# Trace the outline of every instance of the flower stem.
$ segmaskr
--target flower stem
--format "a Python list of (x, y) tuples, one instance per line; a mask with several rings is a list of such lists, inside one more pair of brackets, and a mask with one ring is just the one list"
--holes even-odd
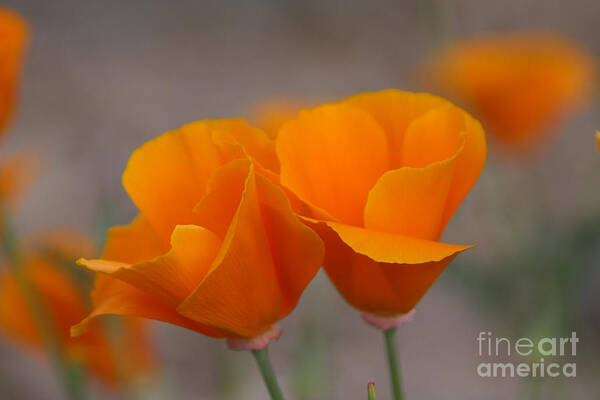
[(268, 355), (268, 348), (265, 347), (264, 349), (256, 350), (252, 350), (252, 353), (257, 363), (264, 381), (272, 400), (284, 400), (284, 398), (278, 383)]
[(67, 398), (73, 400), (82, 400), (86, 398), (83, 383), (83, 379), (80, 369), (75, 365), (65, 360), (60, 347), (60, 342), (53, 322), (47, 311), (43, 301), (23, 270), (23, 266), (15, 232), (8, 214), (0, 200), (0, 247), (8, 265), (11, 269), (15, 279), (22, 291), (26, 302), (35, 324), (39, 331), (43, 343), (58, 374)]
[(529, 381), (529, 397), (527, 397), (531, 400), (538, 400), (540, 397), (540, 383), (539, 378), (531, 378)]
[(392, 385), (392, 389), (394, 396), (394, 400), (403, 400), (403, 394), (401, 376), (399, 364), (395, 333), (396, 333), (396, 328), (391, 328), (383, 331), (385, 339), (390, 374), (390, 378)]
[(375, 384), (372, 382), (371, 381), (368, 385), (368, 400), (377, 400), (377, 398), (375, 388)]

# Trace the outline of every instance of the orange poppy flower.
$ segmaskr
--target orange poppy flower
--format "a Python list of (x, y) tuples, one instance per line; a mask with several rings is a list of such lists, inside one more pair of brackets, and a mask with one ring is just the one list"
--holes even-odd
[[(84, 318), (88, 310), (88, 303), (74, 277), (65, 267), (75, 259), (71, 253), (67, 259), (61, 259), (69, 254), (62, 252), (68, 247), (60, 245), (56, 253), (35, 251), (27, 251), (22, 267), (25, 275), (39, 295), (54, 325), (61, 348), (67, 358), (88, 370), (98, 378), (111, 385), (151, 371), (152, 359), (145, 327), (142, 322), (131, 319), (125, 322), (118, 335), (120, 342), (114, 342), (105, 325), (97, 323), (90, 328), (88, 333), (77, 338), (70, 337), (70, 326)], [(3, 268), (0, 274), (0, 330), (16, 341), (41, 352), (45, 349), (42, 336), (29, 309), (21, 288), (8, 268)], [(76, 243), (86, 243), (84, 250), (91, 247), (78, 235), (62, 233), (54, 242), (72, 238), (76, 239)]]
[(277, 152), (281, 165), (281, 182), (306, 203), (303, 214), (325, 243), (326, 252), (323, 264), (328, 275), (344, 298), (354, 307), (364, 312), (383, 317), (409, 313), (447, 265), (457, 254), (470, 247), (441, 243), (439, 239), (446, 225), (479, 176), (486, 157), (486, 141), (480, 124), (465, 112), (443, 99), (432, 95), (388, 90), (380, 92), (360, 94), (337, 103), (325, 105), (301, 113), (282, 127), (277, 140)]
[(515, 34), (503, 36), (485, 37), (459, 42), (445, 50), (435, 61), (432, 75), (436, 83), (453, 95), (460, 97), (480, 116), (502, 143), (516, 150), (530, 150), (543, 140), (550, 129), (564, 114), (587, 98), (593, 86), (595, 63), (586, 52), (566, 39), (557, 36), (540, 34)]
[(316, 234), (295, 216), (283, 190), (277, 184), (278, 163), (274, 151), (274, 144), (265, 134), (240, 119), (195, 122), (166, 133), (142, 146), (133, 153), (123, 175), (123, 186), (141, 213), (130, 225), (113, 227), (109, 232), (102, 260), (81, 260), (79, 264), (99, 273), (93, 294), (94, 310), (84, 321), (73, 329), (73, 334), (79, 334), (91, 319), (102, 314), (132, 315), (164, 321), (214, 337), (224, 337), (234, 339), (258, 337), (270, 331), (277, 322), (292, 311), (304, 289), (319, 269), (324, 246)]
[(24, 19), (14, 12), (0, 6), (0, 132), (2, 132), (13, 111), (14, 100), (16, 92), (29, 32), (27, 24)]

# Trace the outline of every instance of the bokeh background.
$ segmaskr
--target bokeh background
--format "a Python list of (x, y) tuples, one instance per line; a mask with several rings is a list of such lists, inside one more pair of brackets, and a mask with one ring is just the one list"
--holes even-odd
[[(600, 56), (600, 4), (595, 0), (505, 0), (500, 2), (456, 0), (342, 2), (333, 0), (135, 1), (24, 0), (4, 2), (28, 18), (34, 32), (26, 63), (19, 110), (1, 153), (28, 148), (39, 156), (39, 174), (15, 217), (19, 232), (26, 234), (48, 227), (69, 226), (93, 235), (100, 245), (108, 225), (128, 222), (136, 212), (121, 186), (120, 177), (130, 153), (143, 142), (192, 120), (249, 115), (258, 102), (280, 98), (329, 100), (360, 92), (392, 87), (418, 91), (427, 89), (420, 79), (420, 68), (442, 39), (470, 37), (486, 33), (537, 30), (559, 32), (582, 44), (593, 56)], [(508, 337), (561, 336), (576, 330), (581, 340), (577, 358), (577, 379), (544, 380), (539, 389), (543, 399), (591, 399), (599, 396), (600, 349), (600, 156), (594, 151), (593, 132), (600, 127), (599, 104), (594, 100), (560, 125), (543, 148), (526, 158), (505, 155), (490, 138), (490, 151), (484, 173), (444, 233), (445, 242), (481, 244), (457, 258), (419, 304), (414, 322), (401, 329), (399, 341), (407, 399), (515, 399), (531, 390), (529, 382), (517, 379), (483, 379), (477, 376), (477, 335), (481, 330)], [(364, 399), (367, 381), (375, 380), (381, 400), (390, 398), (382, 337), (361, 321), (358, 314), (343, 302), (322, 272), (302, 297), (299, 307), (281, 324), (286, 334), (270, 349), (284, 389), (292, 399)], [(140, 388), (139, 399), (260, 399), (268, 397), (249, 354), (228, 352), (224, 343), (167, 324), (152, 323), (152, 338), (158, 352), (158, 374)], [(11, 342), (0, 340), (1, 399), (60, 399), (62, 395), (49, 366)], [(119, 398), (117, 394), (97, 386), (94, 399)]]

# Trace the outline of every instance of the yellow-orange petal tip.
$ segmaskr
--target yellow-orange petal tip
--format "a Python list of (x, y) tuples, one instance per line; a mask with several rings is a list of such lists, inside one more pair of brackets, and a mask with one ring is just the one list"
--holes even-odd
[(71, 326), (70, 331), (70, 336), (74, 338), (78, 337), (82, 335), (88, 331), (88, 320), (87, 318), (75, 325)]

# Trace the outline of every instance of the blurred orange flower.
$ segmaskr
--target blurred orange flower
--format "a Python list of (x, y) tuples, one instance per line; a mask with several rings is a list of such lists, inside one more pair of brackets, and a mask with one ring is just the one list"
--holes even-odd
[(101, 314), (132, 315), (169, 322), (213, 337), (254, 338), (270, 331), (277, 322), (292, 311), (304, 289), (319, 269), (324, 246), (317, 235), (295, 216), (283, 190), (277, 186), (279, 166), (274, 151), (274, 144), (265, 133), (252, 127), (241, 119), (198, 121), (166, 133), (142, 146), (133, 153), (123, 175), (123, 185), (141, 213), (130, 225), (113, 227), (109, 232), (102, 260), (80, 260), (79, 264), (99, 273), (93, 294), (94, 310), (84, 321), (73, 328), (73, 334), (80, 334), (90, 320)]
[(548, 34), (514, 34), (478, 38), (459, 42), (448, 48), (435, 59), (433, 67), (433, 80), (450, 94), (462, 98), (485, 123), (503, 144), (520, 151), (533, 149), (545, 138), (554, 124), (566, 113), (586, 99), (593, 89), (596, 64), (586, 52), (565, 38)]
[[(125, 321), (121, 330), (114, 335), (119, 341), (114, 340), (106, 325), (96, 323), (90, 328), (88, 333), (78, 338), (71, 338), (70, 333), (70, 326), (84, 318), (88, 310), (88, 303), (74, 277), (67, 268), (74, 260), (74, 256), (57, 248), (57, 252), (28, 251), (25, 255), (22, 270), (40, 296), (48, 314), (56, 328), (60, 344), (67, 358), (87, 369), (98, 378), (109, 384), (116, 384), (124, 379), (132, 379), (150, 371), (152, 366), (152, 358), (145, 327), (141, 321), (132, 319)], [(3, 268), (0, 274), (0, 329), (14, 340), (41, 352), (45, 349), (42, 336), (29, 309), (24, 295), (20, 286), (8, 268)], [(79, 250), (87, 250), (91, 248), (90, 243), (79, 235), (63, 232), (54, 239), (53, 243), (74, 239), (76, 243), (86, 244)], [(50, 233), (44, 237), (53, 237)], [(70, 256), (64, 260), (61, 256)]]
[(14, 102), (17, 90), (17, 86), (21, 69), (29, 32), (27, 24), (24, 19), (14, 12), (0, 6), (0, 135), (1, 135), (7, 122), (12, 114)]
[(5, 212), (13, 212), (18, 205), (21, 197), (33, 179), (34, 173), (33, 164), (29, 155), (24, 153), (17, 153), (0, 160), (0, 240), (3, 235)]
[(271, 139), (275, 139), (282, 125), (288, 120), (296, 116), (300, 110), (306, 107), (309, 102), (307, 101), (299, 101), (288, 99), (274, 99), (272, 100), (263, 102), (256, 105), (251, 112), (251, 119), (254, 124), (261, 129), (264, 130)]
[(432, 95), (388, 90), (354, 96), (337, 103), (325, 105), (301, 113), (282, 127), (277, 140), (277, 153), (281, 163), (281, 183), (289, 188), (306, 204), (303, 214), (325, 242), (326, 253), (323, 265), (328, 275), (344, 298), (357, 309), (377, 316), (391, 316), (409, 313), (447, 265), (457, 254), (470, 247), (440, 243), (439, 239), (446, 225), (479, 176), (486, 157), (486, 141), (480, 124), (465, 112), (443, 99)]
[(0, 203), (5, 204), (9, 207), (14, 206), (18, 201), (20, 197), (32, 180), (34, 173), (34, 168), (29, 155), (24, 153), (18, 153), (0, 160)]
[(600, 131), (597, 131), (596, 134), (597, 144), (597, 148), (599, 152), (600, 150)]

